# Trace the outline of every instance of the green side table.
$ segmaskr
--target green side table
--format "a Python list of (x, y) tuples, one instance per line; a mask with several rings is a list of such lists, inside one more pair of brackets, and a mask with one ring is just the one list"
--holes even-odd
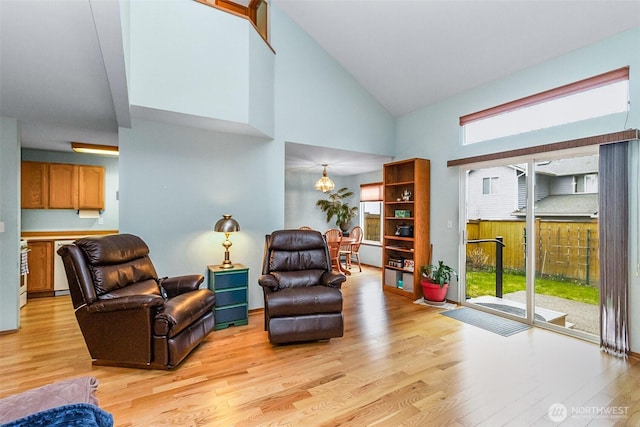
[(241, 264), (234, 264), (233, 268), (223, 269), (216, 265), (212, 265), (208, 266), (209, 276), (209, 288), (215, 293), (216, 299), (214, 311), (216, 330), (222, 329), (232, 325), (236, 326), (248, 324), (248, 268)]

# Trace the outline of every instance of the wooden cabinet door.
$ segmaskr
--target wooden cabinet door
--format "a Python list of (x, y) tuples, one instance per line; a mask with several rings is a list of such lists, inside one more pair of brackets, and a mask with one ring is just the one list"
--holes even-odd
[(27, 279), (27, 293), (53, 292), (53, 241), (30, 241), (28, 244), (28, 257), (29, 273)]
[(103, 166), (79, 165), (78, 168), (78, 186), (79, 190), (78, 201), (78, 209), (104, 209), (105, 179), (105, 170)]
[(43, 209), (48, 207), (48, 163), (24, 161), (21, 164), (21, 207), (24, 209)]
[(78, 182), (77, 165), (67, 164), (51, 163), (49, 166), (49, 208), (62, 209), (78, 209)]

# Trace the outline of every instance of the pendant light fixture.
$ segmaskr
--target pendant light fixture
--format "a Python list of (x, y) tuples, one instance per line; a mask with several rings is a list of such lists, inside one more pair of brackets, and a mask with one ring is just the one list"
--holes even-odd
[(327, 165), (328, 164), (324, 163), (322, 164), (323, 168), (322, 177), (317, 181), (315, 185), (315, 189), (324, 192), (328, 192), (334, 189), (335, 185), (333, 181), (327, 176), (327, 172), (326, 169)]

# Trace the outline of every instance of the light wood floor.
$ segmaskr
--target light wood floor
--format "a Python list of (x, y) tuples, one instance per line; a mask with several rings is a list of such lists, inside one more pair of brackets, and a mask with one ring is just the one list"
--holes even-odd
[[(564, 425), (640, 425), (640, 364), (635, 360), (624, 361), (601, 353), (596, 345), (536, 328), (506, 338), (440, 315), (438, 309), (413, 304), (409, 299), (381, 292), (379, 269), (365, 268), (362, 274), (355, 271), (344, 284), (346, 336), (332, 341), (274, 347), (268, 343), (262, 322), (262, 312), (251, 313), (249, 325), (214, 332), (174, 371), (154, 371), (92, 366), (67, 296), (32, 300), (21, 310), (21, 332), (0, 336), (0, 398), (65, 378), (89, 375), (99, 378), (99, 405), (113, 415), (117, 426), (310, 426), (367, 425), (388, 426), (555, 425), (546, 414), (553, 403), (565, 404), (569, 415)], [(597, 410), (622, 412), (621, 418), (584, 416)]]

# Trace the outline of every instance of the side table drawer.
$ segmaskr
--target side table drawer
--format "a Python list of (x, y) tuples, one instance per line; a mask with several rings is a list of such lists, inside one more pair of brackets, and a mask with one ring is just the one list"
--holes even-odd
[(220, 329), (225, 328), (232, 324), (235, 325), (244, 325), (248, 324), (247, 307), (246, 303), (241, 305), (219, 308), (215, 308), (215, 329)]
[(247, 302), (247, 287), (226, 291), (216, 292), (216, 298), (215, 307), (221, 307), (229, 305), (239, 304)]
[(215, 281), (215, 290), (221, 290), (249, 285), (248, 284), (248, 274), (245, 270), (244, 272), (240, 272), (216, 274)]

